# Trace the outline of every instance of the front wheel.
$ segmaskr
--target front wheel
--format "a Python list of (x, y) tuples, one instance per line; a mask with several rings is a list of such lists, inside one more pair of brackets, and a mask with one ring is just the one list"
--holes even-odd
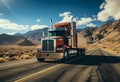
[(42, 62), (46, 59), (42, 58), (38, 58), (36, 59), (40, 62)]

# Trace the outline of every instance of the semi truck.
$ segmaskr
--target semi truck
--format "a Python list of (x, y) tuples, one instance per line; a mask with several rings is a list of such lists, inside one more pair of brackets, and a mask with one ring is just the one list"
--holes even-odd
[(51, 27), (48, 31), (48, 37), (45, 37), (41, 39), (41, 47), (38, 47), (37, 50), (36, 57), (39, 62), (41, 62), (45, 60), (46, 59), (59, 59), (65, 61), (66, 61), (72, 57), (75, 56), (84, 56), (85, 54), (85, 48), (78, 48), (77, 43), (78, 43), (77, 40), (78, 42), (77, 37), (76, 26), (76, 22), (73, 21), (73, 17), (71, 20), (71, 22), (67, 22), (59, 23), (54, 24), (54, 27), (51, 22), (50, 28)]

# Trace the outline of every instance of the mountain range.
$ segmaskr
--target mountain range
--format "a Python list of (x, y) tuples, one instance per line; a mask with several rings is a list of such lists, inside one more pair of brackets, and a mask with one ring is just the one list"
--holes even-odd
[[(77, 29), (78, 36), (78, 40), (79, 46), (83, 46), (85, 45), (97, 43), (105, 45), (104, 44), (106, 44), (106, 45), (112, 43), (110, 44), (118, 47), (120, 47), (116, 45), (119, 44), (120, 44), (120, 20), (117, 20), (113, 22), (108, 22), (103, 25), (102, 26), (97, 28), (91, 27), (87, 27), (83, 29)], [(18, 33), (14, 35), (0, 34), (0, 45), (14, 44), (21, 45), (26, 45), (24, 44), (31, 45), (40, 44), (41, 36), (42, 38), (42, 33), (44, 32), (47, 37), (47, 32), (49, 28), (42, 28), (44, 29), (39, 29), (31, 31), (26, 32), (28, 33), (22, 34)]]
[(35, 44), (25, 38), (21, 36), (10, 35), (4, 34), (0, 34), (0, 45), (13, 45), (26, 46), (35, 46)]

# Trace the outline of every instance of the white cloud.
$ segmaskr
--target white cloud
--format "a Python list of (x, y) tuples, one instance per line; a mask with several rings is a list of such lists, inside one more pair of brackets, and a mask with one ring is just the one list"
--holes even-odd
[(96, 27), (96, 25), (92, 23), (90, 23), (85, 26), (89, 27)]
[(81, 19), (77, 21), (77, 25), (80, 26), (81, 25), (85, 25), (93, 21), (93, 19), (89, 17), (85, 18), (79, 18)]
[(0, 13), (0, 16), (3, 16), (3, 13)]
[(100, 6), (100, 9), (104, 9), (104, 8), (106, 4), (104, 1)]
[(58, 22), (70, 22), (72, 17), (74, 16), (70, 14), (72, 13), (70, 12), (63, 12), (65, 13), (60, 13), (59, 16), (64, 18), (60, 21)]
[(32, 27), (31, 25), (31, 30), (42, 29), (48, 27), (47, 25), (33, 25)]
[(10, 32), (12, 33), (7, 33), (5, 34), (12, 35), (17, 34), (14, 32)]
[[(37, 24), (29, 26), (30, 25), (21, 25), (14, 23), (7, 19), (0, 19), (0, 28), (4, 29), (13, 30), (25, 30), (32, 29), (30, 30), (42, 29), (46, 27), (48, 28), (48, 26), (46, 25), (39, 25)], [(16, 33), (14, 32), (10, 33), (8, 33), (6, 34), (12, 35)]]
[(24, 30), (28, 29), (28, 25), (23, 25), (17, 24), (12, 22), (7, 19), (0, 19), (0, 28), (13, 30)]
[(36, 22), (38, 23), (42, 20), (39, 19), (37, 19)]
[(71, 12), (63, 12), (65, 13), (60, 13), (59, 16), (62, 17), (68, 16), (71, 15)]
[(63, 18), (61, 21), (58, 22), (71, 22), (71, 18), (74, 17), (73, 21), (75, 21), (77, 25), (78, 26), (85, 25), (93, 21), (94, 21), (95, 17), (93, 20), (91, 17), (87, 17), (81, 18), (75, 17), (70, 13), (72, 12), (62, 12), (64, 13), (60, 13), (59, 16)]
[(100, 9), (103, 9), (98, 13), (97, 17), (98, 15), (98, 20), (102, 21), (106, 21), (110, 19), (111, 17), (115, 19), (115, 20), (120, 19), (120, 0), (105, 0), (105, 2), (101, 4)]

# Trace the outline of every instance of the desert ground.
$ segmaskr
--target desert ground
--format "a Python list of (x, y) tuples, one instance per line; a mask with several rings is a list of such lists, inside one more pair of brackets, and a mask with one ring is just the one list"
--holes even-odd
[(0, 63), (14, 60), (26, 59), (30, 59), (31, 58), (35, 55), (36, 51), (36, 46), (24, 46), (10, 45), (1, 45), (0, 48)]
[[(26, 59), (30, 59), (35, 56), (36, 52), (36, 50), (37, 46), (24, 46), (10, 45), (1, 45), (0, 48), (0, 63), (11, 61), (15, 60)], [(116, 56), (120, 56), (120, 47), (119, 49), (120, 45), (116, 45), (119, 47), (113, 47), (109, 44), (107, 44), (103, 43), (105, 44), (100, 43), (102, 44), (95, 43), (97, 44), (88, 45), (88, 44), (81, 46), (77, 46), (80, 47), (85, 48), (86, 49), (86, 53), (87, 52), (97, 49), (101, 49), (112, 54)]]

